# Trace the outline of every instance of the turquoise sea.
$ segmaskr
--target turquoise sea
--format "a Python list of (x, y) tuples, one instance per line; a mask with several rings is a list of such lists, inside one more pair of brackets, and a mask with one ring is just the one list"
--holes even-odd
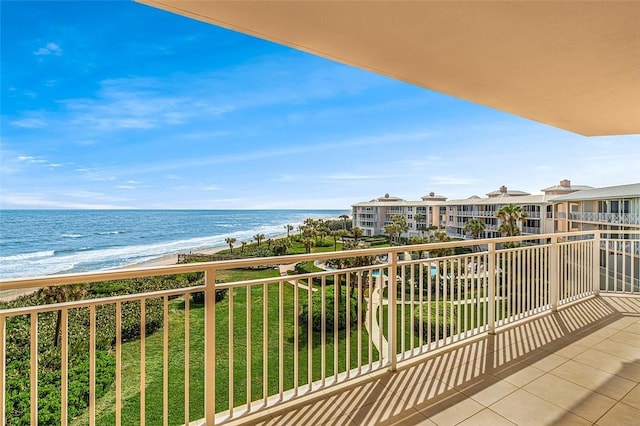
[(350, 213), (345, 210), (0, 210), (0, 279), (40, 276), (65, 273), (112, 269), (148, 261), (172, 254), (227, 246), (224, 241), (227, 237), (237, 238), (238, 244), (242, 241), (250, 242), (253, 236), (259, 233), (272, 237), (286, 233), (285, 224), (297, 226), (307, 218), (328, 218)]

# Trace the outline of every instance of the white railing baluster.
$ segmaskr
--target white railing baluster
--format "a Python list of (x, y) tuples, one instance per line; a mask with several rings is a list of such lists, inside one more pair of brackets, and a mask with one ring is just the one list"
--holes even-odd
[(205, 399), (204, 403), (205, 421), (207, 425), (215, 425), (216, 399), (215, 391), (216, 387), (216, 307), (215, 293), (216, 291), (215, 274), (215, 269), (207, 269), (205, 272), (205, 302), (204, 306), (205, 324), (204, 336), (205, 356)]
[[(398, 325), (397, 322), (397, 271), (398, 268), (397, 257), (394, 253), (389, 253), (387, 258), (391, 260), (388, 270), (388, 285), (387, 289), (388, 293), (388, 336), (389, 336), (387, 357), (389, 366), (389, 371), (395, 371), (397, 362)], [(382, 285), (380, 291), (380, 303), (379, 307), (380, 311), (380, 348), (382, 351), (383, 326), (382, 328), (383, 298)], [(402, 301), (402, 305), (403, 311), (401, 320), (402, 322), (402, 337), (404, 342), (404, 325), (405, 321), (404, 312), (404, 287), (400, 287), (403, 292)], [(402, 265), (403, 271), (401, 275), (402, 282), (405, 282), (404, 267)], [(383, 275), (381, 270), (379, 283), (383, 284)], [(402, 348), (403, 354), (405, 349), (403, 342)]]
[(140, 401), (140, 424), (145, 424), (146, 420), (146, 302), (143, 297), (140, 301), (140, 381), (139, 385)]
[[(235, 403), (234, 394), (235, 392), (234, 387), (235, 381), (234, 366), (235, 362), (234, 339), (234, 289), (232, 288), (227, 291), (228, 305), (228, 363), (228, 403), (229, 417), (233, 417)], [(247, 347), (247, 351), (251, 348)]]
[[(68, 308), (64, 307), (61, 311), (61, 326), (60, 330), (61, 350), (61, 425), (67, 425), (69, 421), (68, 418), (68, 364), (69, 360), (68, 345)], [(116, 409), (116, 423), (118, 420), (117, 416), (118, 412)], [(3, 403), (0, 407), (5, 407)], [(1, 388), (0, 391), (4, 391)], [(4, 411), (1, 408), (0, 411)], [(6, 424), (4, 421), (2, 424)]]
[(279, 375), (278, 379), (279, 381), (279, 395), (280, 401), (284, 401), (284, 331), (284, 281), (280, 279), (279, 284), (279, 340), (278, 338), (279, 351), (278, 355), (279, 357), (279, 361), (278, 365)]
[(492, 335), (495, 334), (495, 325), (496, 319), (495, 315), (496, 297), (496, 254), (497, 256), (495, 243), (488, 243), (488, 265), (486, 269), (488, 273), (487, 315), (488, 315), (487, 322), (487, 327), (488, 333)]
[(190, 302), (192, 293), (188, 293), (184, 295), (184, 313), (185, 317), (184, 322), (184, 394), (184, 424), (188, 425), (190, 421)]
[(90, 322), (89, 341), (89, 410), (89, 421), (90, 425), (96, 425), (96, 397), (95, 393), (96, 389), (96, 308), (94, 304), (89, 307)]
[(168, 426), (169, 422), (169, 307), (168, 296), (165, 295), (163, 299), (163, 373), (163, 425)]
[(294, 309), (293, 313), (294, 333), (293, 337), (294, 339), (294, 351), (293, 355), (294, 359), (294, 365), (293, 386), (294, 396), (298, 396), (299, 388), (299, 302), (299, 282), (297, 278), (293, 280), (294, 290)]
[(38, 339), (38, 313), (32, 313), (30, 316), (30, 330), (31, 334), (30, 357), (30, 415), (31, 425), (38, 425)]
[(122, 394), (122, 325), (121, 302), (116, 302), (115, 309), (115, 360), (116, 364), (115, 369), (115, 396), (116, 400), (115, 417), (116, 426), (121, 426)]
[(263, 377), (262, 381), (263, 385), (262, 393), (263, 395), (263, 407), (267, 407), (268, 398), (269, 394), (268, 389), (268, 379), (269, 375), (268, 366), (269, 362), (268, 355), (268, 339), (269, 329), (268, 306), (268, 284), (266, 281), (263, 285), (263, 336), (262, 347), (263, 351), (262, 355), (263, 365), (263, 369), (262, 373)]
[(246, 367), (246, 399), (247, 411), (251, 412), (252, 398), (252, 332), (251, 334), (252, 328), (251, 326), (252, 322), (252, 286), (247, 284), (246, 291)]

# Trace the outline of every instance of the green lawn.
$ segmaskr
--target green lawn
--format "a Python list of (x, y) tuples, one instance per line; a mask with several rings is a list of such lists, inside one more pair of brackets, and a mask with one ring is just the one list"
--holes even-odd
[[(229, 302), (233, 299), (233, 405), (238, 406), (247, 402), (247, 346), (251, 351), (251, 401), (263, 398), (263, 339), (266, 327), (267, 341), (267, 357), (268, 395), (278, 394), (280, 365), (279, 347), (280, 307), (279, 298), (280, 286), (275, 283), (267, 285), (267, 325), (263, 322), (264, 285), (253, 286), (250, 292), (251, 306), (251, 322), (247, 324), (248, 291), (244, 288), (237, 288), (216, 306), (216, 409), (221, 412), (229, 408)], [(184, 336), (185, 306), (184, 299), (170, 301), (169, 333), (169, 424), (184, 424)], [(190, 420), (203, 418), (204, 368), (204, 310), (202, 305), (191, 303), (189, 319), (190, 329)], [(162, 424), (163, 366), (163, 331), (161, 330), (146, 338), (146, 424)], [(122, 418), (124, 424), (140, 424), (139, 374), (140, 340), (122, 344), (123, 372), (123, 405)], [(283, 323), (283, 382), (285, 391), (294, 387), (294, 287), (284, 282), (282, 305)], [(98, 424), (110, 425), (114, 423), (115, 390), (113, 390), (97, 402)], [(308, 349), (306, 332), (300, 330), (298, 346), (299, 361), (298, 384), (302, 387), (308, 380)], [(279, 272), (272, 270), (259, 271), (230, 271), (218, 274), (217, 278), (224, 281), (232, 281), (276, 276)], [(312, 369), (314, 381), (321, 378), (322, 345), (320, 333), (314, 333), (312, 337)], [(325, 356), (325, 373), (327, 377), (334, 375), (334, 333), (326, 335)], [(346, 363), (346, 337), (343, 331), (338, 333), (338, 371), (344, 371)], [(355, 327), (350, 334), (351, 351), (350, 355), (351, 368), (358, 366), (357, 335)], [(362, 324), (363, 349), (361, 363), (368, 363), (366, 344), (369, 338)], [(85, 416), (74, 420), (74, 424), (87, 424), (89, 419)], [(251, 344), (247, 345), (247, 326), (250, 330)], [(307, 292), (300, 290), (299, 299), (306, 298)], [(374, 361), (379, 355), (374, 351)]]

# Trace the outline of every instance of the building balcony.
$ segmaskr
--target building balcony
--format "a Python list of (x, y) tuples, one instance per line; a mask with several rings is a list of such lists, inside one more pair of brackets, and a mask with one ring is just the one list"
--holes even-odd
[(581, 213), (570, 213), (570, 219), (577, 221), (593, 222), (605, 224), (618, 225), (640, 225), (640, 213), (609, 213), (587, 212), (583, 212)]
[[(209, 424), (475, 424), (508, 420), (516, 424), (597, 423), (622, 425), (620, 418), (637, 419), (640, 414), (640, 263), (638, 234), (620, 232), (615, 240), (598, 231), (569, 234), (551, 234), (265, 258), (258, 258), (1, 281), (2, 292), (87, 284), (103, 290), (116, 288), (124, 280), (142, 283), (150, 278), (157, 290), (95, 297), (50, 304), (5, 305), (0, 311), (0, 379), (2, 424), (15, 424), (18, 416), (33, 424), (57, 414), (64, 425), (77, 416), (87, 423)], [(324, 271), (301, 274), (288, 273), (301, 261), (323, 265)], [(460, 247), (482, 247), (482, 251), (457, 255), (449, 253)], [(87, 407), (76, 410), (78, 391)], [(236, 273), (252, 270), (252, 279)], [(59, 317), (59, 341), (53, 335)]]

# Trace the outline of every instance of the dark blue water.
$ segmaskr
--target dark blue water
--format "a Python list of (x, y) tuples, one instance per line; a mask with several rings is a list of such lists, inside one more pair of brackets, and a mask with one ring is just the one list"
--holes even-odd
[(1, 210), (0, 215), (0, 279), (110, 269), (147, 261), (170, 254), (227, 246), (224, 241), (227, 237), (236, 238), (239, 246), (241, 241), (250, 241), (254, 235), (262, 232), (267, 238), (286, 233), (285, 224), (299, 225), (307, 218), (322, 218), (335, 217), (349, 212), (342, 210), (193, 210), (186, 211), (168, 210)]

